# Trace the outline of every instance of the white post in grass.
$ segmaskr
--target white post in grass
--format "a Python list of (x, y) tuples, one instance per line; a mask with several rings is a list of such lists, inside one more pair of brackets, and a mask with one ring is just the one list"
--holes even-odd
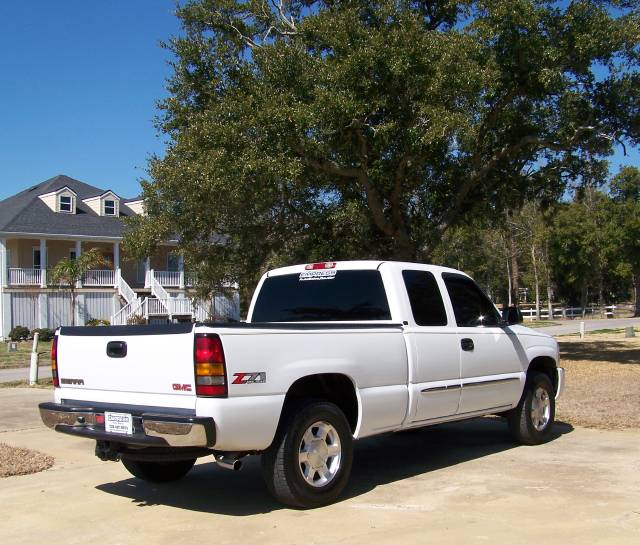
[(30, 362), (29, 385), (32, 386), (36, 385), (38, 380), (38, 348), (39, 334), (37, 331), (34, 335)]
[(580, 323), (580, 338), (583, 339), (584, 339), (585, 335), (585, 323), (586, 322), (582, 321)]

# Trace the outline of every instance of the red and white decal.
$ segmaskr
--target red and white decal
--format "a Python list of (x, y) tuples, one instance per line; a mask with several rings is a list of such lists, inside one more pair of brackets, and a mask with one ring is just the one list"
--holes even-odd
[(257, 384), (266, 383), (266, 372), (246, 372), (244, 373), (234, 373), (234, 379), (232, 384), (236, 385), (249, 384)]

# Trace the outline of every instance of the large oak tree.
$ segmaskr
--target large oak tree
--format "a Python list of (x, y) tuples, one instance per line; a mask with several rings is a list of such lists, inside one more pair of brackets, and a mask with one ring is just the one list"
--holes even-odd
[(533, 196), (559, 196), (568, 181), (602, 175), (603, 160), (616, 145), (635, 145), (640, 131), (639, 23), (638, 2), (505, 0), (474, 2), (387, 0), (376, 1), (190, 0), (176, 10), (184, 31), (166, 45), (175, 53), (174, 73), (169, 83), (170, 96), (161, 105), (159, 127), (168, 137), (167, 154), (150, 162), (150, 180), (143, 183), (148, 215), (135, 220), (128, 244), (142, 254), (171, 233), (179, 237), (187, 262), (205, 282), (246, 279), (268, 266), (315, 259), (376, 258), (426, 259), (446, 229), (479, 214), (501, 217), (502, 210)]

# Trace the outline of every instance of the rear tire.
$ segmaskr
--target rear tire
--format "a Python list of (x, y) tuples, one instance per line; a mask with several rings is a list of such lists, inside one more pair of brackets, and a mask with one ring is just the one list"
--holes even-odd
[(526, 445), (537, 445), (550, 440), (555, 417), (555, 392), (552, 382), (545, 373), (535, 373), (527, 378), (524, 391), (518, 406), (510, 411), (507, 416), (510, 433), (516, 441)]
[(290, 407), (285, 413), (272, 444), (262, 455), (262, 469), (265, 482), (273, 497), (286, 505), (302, 508), (310, 508), (328, 504), (335, 500), (344, 489), (349, 479), (353, 457), (353, 439), (349, 425), (343, 413), (335, 404), (327, 402), (308, 402), (300, 406)]
[(123, 458), (122, 462), (125, 468), (134, 476), (145, 481), (159, 483), (175, 481), (184, 477), (191, 469), (197, 460), (196, 459), (182, 460), (167, 462), (136, 461)]

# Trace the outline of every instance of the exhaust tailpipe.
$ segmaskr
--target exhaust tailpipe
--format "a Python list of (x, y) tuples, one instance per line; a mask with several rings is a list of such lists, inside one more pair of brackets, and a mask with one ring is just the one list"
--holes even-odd
[(240, 470), (242, 466), (242, 462), (240, 459), (231, 457), (221, 456), (216, 456), (215, 459), (216, 463), (221, 467), (232, 471), (236, 471)]

